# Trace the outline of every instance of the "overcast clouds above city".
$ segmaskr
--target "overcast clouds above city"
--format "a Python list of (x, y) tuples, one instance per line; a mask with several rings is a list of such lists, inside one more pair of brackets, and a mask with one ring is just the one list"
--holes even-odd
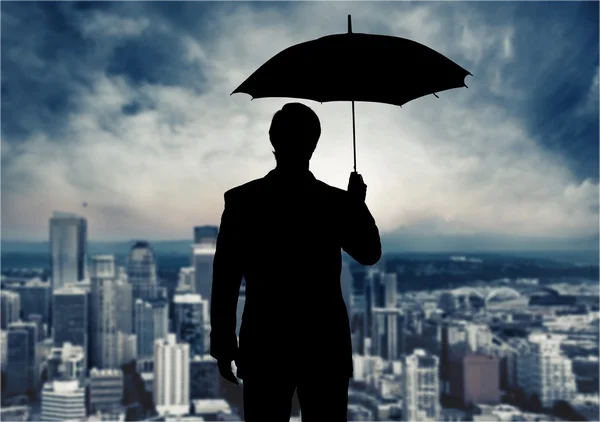
[[(87, 215), (91, 239), (178, 239), (191, 237), (191, 226), (219, 223), (225, 190), (267, 173), (275, 165), (267, 135), (271, 117), (287, 99), (251, 100), (246, 94), (228, 95), (264, 61), (292, 44), (346, 30), (346, 14), (352, 14), (354, 31), (400, 36), (416, 40), (444, 54), (475, 75), (465, 80), (470, 89), (457, 89), (420, 99), (401, 107), (358, 103), (356, 107), (358, 169), (369, 186), (367, 202), (383, 232), (411, 226), (443, 232), (552, 236), (586, 236), (598, 233), (599, 202), (598, 197), (598, 2), (356, 3), (141, 3), (137, 2), (71, 3), (2, 2), (2, 239), (47, 239), (51, 210), (80, 212)], [(350, 103), (319, 104), (306, 101), (322, 119), (323, 134), (310, 168), (317, 177), (332, 185), (345, 188), (352, 165), (352, 132)]]

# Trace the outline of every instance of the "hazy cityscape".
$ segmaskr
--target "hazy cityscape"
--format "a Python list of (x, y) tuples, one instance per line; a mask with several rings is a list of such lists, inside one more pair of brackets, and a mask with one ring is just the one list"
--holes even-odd
[[(345, 257), (340, 281), (351, 323), (354, 353), (354, 376), (349, 389), (348, 418), (353, 421), (453, 421), (598, 420), (599, 290), (597, 265), (493, 254), (388, 254), (374, 267), (363, 267)], [(27, 252), (3, 252), (1, 305), (2, 351), (2, 420), (84, 421), (153, 420), (176, 421), (243, 420), (241, 388), (221, 379), (215, 360), (209, 356), (210, 308), (212, 269), (218, 226), (192, 227), (187, 255), (172, 252), (161, 259), (148, 241), (131, 241), (128, 255), (88, 254), (87, 219), (74, 213), (55, 212), (49, 220), (49, 266), (36, 267), (36, 253), (29, 253), (32, 265), (27, 265)], [(238, 330), (245, 300), (243, 284), (238, 301)], [(295, 421), (300, 419), (297, 402), (294, 407)]]

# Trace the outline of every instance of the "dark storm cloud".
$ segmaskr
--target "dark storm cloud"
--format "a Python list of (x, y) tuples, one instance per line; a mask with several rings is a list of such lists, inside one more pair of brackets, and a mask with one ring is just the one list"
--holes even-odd
[[(391, 195), (380, 194), (377, 212), (387, 217), (390, 227), (396, 220), (415, 225), (429, 214), (455, 225), (464, 222), (518, 231), (528, 228), (520, 221), (497, 222), (505, 215), (520, 216), (543, 231), (558, 225), (566, 233), (588, 227), (589, 207), (597, 214), (598, 203), (588, 200), (598, 185), (579, 181), (598, 177), (598, 87), (592, 88), (598, 65), (598, 3), (478, 2), (373, 3), (363, 7), (357, 3), (191, 2), (3, 2), (2, 7), (2, 194), (5, 223), (14, 234), (32, 229), (32, 221), (47, 221), (40, 208), (89, 200), (104, 228), (115, 227), (115, 233), (138, 224), (139, 232), (156, 230), (156, 221), (178, 221), (171, 227), (191, 225), (198, 212), (219, 212), (222, 189), (263, 169), (245, 167), (274, 161), (264, 136), (272, 113), (266, 101), (250, 104), (228, 96), (236, 83), (287, 43), (346, 30), (346, 12), (353, 7), (354, 30), (404, 36), (431, 46), (470, 70), (475, 76), (466, 80), (471, 89), (459, 93), (444, 93), (429, 117), (425, 99), (400, 110), (366, 114), (357, 127), (370, 119), (380, 127), (363, 127), (380, 146), (360, 151), (378, 151), (371, 158), (384, 161), (387, 154), (391, 164), (372, 167), (373, 176), (390, 189), (403, 189), (404, 204), (382, 205)], [(335, 105), (320, 108), (325, 126), (334, 124), (338, 133), (349, 127), (347, 112), (329, 113)], [(433, 158), (414, 168), (398, 145), (408, 137), (413, 138), (415, 161), (423, 152)], [(329, 158), (348, 152), (334, 144), (335, 134), (331, 131), (323, 144)], [(448, 180), (448, 202), (435, 202), (436, 195), (422, 195), (428, 189), (435, 191)], [(330, 177), (341, 172), (341, 158), (329, 165)], [(170, 209), (155, 199), (171, 195), (174, 206)], [(23, 215), (23, 209), (37, 209), (43, 218)], [(396, 186), (397, 180), (415, 179), (412, 185)], [(523, 205), (527, 198), (537, 195), (542, 199)], [(561, 158), (556, 162), (546, 156), (548, 151)], [(541, 208), (549, 211), (538, 218), (535, 214)], [(410, 115), (411, 123), (395, 118)], [(565, 215), (580, 222), (565, 222)]]

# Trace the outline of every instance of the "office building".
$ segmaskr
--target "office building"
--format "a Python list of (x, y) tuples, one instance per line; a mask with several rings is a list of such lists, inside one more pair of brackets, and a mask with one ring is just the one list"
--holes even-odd
[(207, 226), (198, 226), (194, 227), (194, 244), (207, 244), (216, 245), (219, 230), (217, 226), (205, 225)]
[(109, 369), (118, 368), (117, 317), (116, 277), (114, 255), (98, 255), (93, 257), (90, 275), (92, 287), (92, 345), (91, 350), (92, 360), (91, 365), (99, 369)]
[(384, 273), (382, 282), (384, 291), (384, 303), (386, 308), (397, 308), (397, 277), (396, 273)]
[(87, 245), (87, 222), (85, 218), (72, 213), (58, 212), (54, 212), (49, 222), (50, 226), (51, 277), (52, 291), (58, 289), (68, 284), (77, 282), (85, 278), (85, 265)]
[(158, 294), (158, 283), (156, 262), (154, 252), (149, 243), (145, 241), (138, 241), (132, 247), (129, 256), (127, 270), (128, 281), (132, 287), (132, 293), (133, 303), (138, 299), (146, 300), (156, 298)]
[(468, 353), (452, 355), (450, 361), (449, 378), (450, 396), (456, 399), (466, 406), (473, 404), (481, 404), (494, 405), (500, 403), (500, 368), (499, 361), (496, 357), (479, 354)]
[(154, 353), (154, 347), (156, 340), (165, 339), (169, 330), (169, 319), (168, 300), (161, 298), (159, 299), (149, 299), (145, 301), (141, 299), (137, 299), (135, 305), (135, 327), (137, 346), (137, 357), (144, 358), (152, 357)]
[(428, 355), (423, 349), (417, 349), (410, 355), (404, 356), (402, 360), (403, 364), (403, 379), (402, 384), (403, 406), (403, 421), (438, 421), (440, 416), (440, 411), (438, 373), (439, 360), (436, 356)]
[(7, 354), (6, 377), (6, 393), (10, 395), (18, 395), (31, 393), (36, 390), (37, 378), (37, 356), (36, 352), (37, 336), (37, 328), (35, 324), (22, 322), (14, 322), (9, 325), (7, 336)]
[(182, 267), (179, 273), (179, 277), (177, 289), (178, 292), (195, 292), (195, 282), (194, 267)]
[(20, 320), (21, 306), (20, 295), (14, 292), (6, 290), (2, 290), (0, 293), (0, 328), (5, 331), (11, 323), (16, 322)]
[(220, 397), (221, 377), (218, 368), (216, 359), (215, 359), (209, 355), (195, 355), (190, 362), (190, 399), (214, 399)]
[(8, 291), (12, 291), (19, 294), (20, 300), (21, 315), (26, 316), (30, 314), (40, 314), (44, 324), (48, 324), (50, 320), (50, 311), (52, 296), (51, 286), (49, 282), (43, 282), (38, 278), (34, 278), (23, 284), (10, 285), (5, 289)]
[(189, 344), (190, 348), (191, 357), (195, 355), (202, 355), (205, 353), (204, 346), (205, 339), (204, 338), (205, 308), (207, 304), (200, 295), (191, 293), (185, 294), (175, 294), (173, 298), (174, 314), (173, 322), (174, 324), (174, 332), (177, 337), (177, 341)]
[(88, 319), (89, 313), (88, 294), (82, 289), (71, 285), (67, 285), (55, 290), (53, 296), (53, 308), (54, 312), (53, 333), (53, 345), (58, 348), (62, 347), (64, 343), (69, 343), (74, 346), (81, 346), (84, 350), (85, 356), (88, 356), (88, 349), (89, 341), (88, 337), (89, 323)]
[(215, 244), (208, 242), (203, 243), (192, 245), (192, 265), (194, 268), (194, 292), (201, 295), (205, 299), (209, 301), (209, 307), (210, 303), (212, 290), (212, 285), (213, 263), (216, 250)]
[(119, 369), (113, 369), (99, 370), (94, 368), (90, 371), (89, 388), (89, 400), (91, 413), (95, 413), (99, 412), (106, 413), (113, 413), (121, 408), (124, 384), (123, 372)]
[(154, 401), (157, 411), (161, 415), (184, 415), (190, 412), (190, 360), (189, 345), (184, 343), (177, 343), (175, 334), (169, 334), (166, 339), (156, 341), (154, 352)]
[(50, 352), (46, 362), (48, 381), (61, 380), (83, 380), (86, 374), (86, 356), (83, 347), (74, 345), (68, 343), (63, 343), (61, 347), (53, 347)]
[(85, 388), (80, 385), (79, 381), (75, 380), (60, 380), (58, 381), (46, 382), (42, 391), (41, 408), (41, 420), (51, 422), (68, 420), (73, 421), (84, 420), (86, 417), (86, 407)]
[(133, 324), (134, 312), (132, 307), (134, 306), (132, 285), (127, 280), (126, 276), (121, 273), (117, 277), (116, 283), (115, 285), (117, 302), (117, 331), (128, 335), (133, 334), (134, 330)]
[(557, 401), (571, 401), (577, 393), (575, 379), (572, 369), (572, 361), (564, 355), (561, 349), (561, 344), (566, 337), (559, 335), (543, 333), (533, 333), (528, 336), (527, 342), (517, 355), (516, 369), (517, 383), (527, 396), (537, 395), (543, 407), (550, 407)]
[(405, 351), (405, 320), (403, 312), (396, 308), (374, 308), (372, 313), (374, 325), (372, 331), (372, 353), (387, 360), (398, 360)]

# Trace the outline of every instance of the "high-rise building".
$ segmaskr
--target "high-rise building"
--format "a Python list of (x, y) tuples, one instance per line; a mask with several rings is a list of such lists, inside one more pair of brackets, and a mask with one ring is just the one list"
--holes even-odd
[(207, 225), (205, 226), (198, 226), (194, 227), (194, 244), (209, 244), (216, 245), (218, 234), (219, 228), (216, 226)]
[(179, 274), (179, 278), (178, 282), (177, 291), (184, 292), (194, 292), (195, 287), (194, 267), (181, 267)]
[(37, 365), (36, 356), (37, 332), (37, 328), (34, 323), (14, 322), (8, 326), (7, 342), (6, 393), (13, 395), (27, 394), (36, 390)]
[(216, 359), (208, 355), (195, 355), (192, 359), (190, 365), (190, 399), (215, 399), (221, 397), (220, 385), (221, 377), (218, 368)]
[(189, 413), (190, 405), (190, 360), (189, 345), (184, 343), (177, 343), (175, 334), (169, 334), (166, 339), (156, 341), (154, 348), (154, 401), (157, 411), (161, 415), (169, 414), (172, 415), (183, 415)]
[(158, 285), (157, 270), (154, 252), (149, 243), (145, 241), (138, 241), (132, 247), (129, 256), (127, 270), (128, 281), (132, 286), (132, 293), (134, 304), (137, 299), (147, 300), (145, 299), (154, 299), (157, 295)]
[(383, 282), (385, 306), (387, 308), (397, 308), (397, 277), (396, 273), (386, 273), (383, 277)]
[(209, 308), (212, 291), (212, 285), (213, 263), (216, 249), (214, 244), (207, 242), (206, 243), (196, 244), (192, 246), (192, 265), (194, 268), (194, 292), (201, 295), (204, 298), (209, 301)]
[(21, 313), (24, 317), (30, 314), (41, 314), (43, 323), (49, 323), (50, 317), (50, 307), (52, 298), (51, 283), (41, 281), (39, 278), (35, 278), (21, 285), (10, 285), (5, 289), (18, 293), (20, 297), (21, 309)]
[(2, 290), (0, 293), (0, 328), (5, 331), (11, 323), (16, 322), (20, 320), (21, 306), (20, 295), (14, 292), (6, 290)]
[(58, 381), (46, 382), (42, 391), (41, 410), (41, 421), (84, 420), (86, 417), (85, 392), (85, 388), (80, 385), (79, 381), (75, 380), (62, 380)]
[(204, 318), (206, 303), (200, 295), (191, 293), (185, 294), (175, 294), (173, 298), (174, 314), (173, 323), (174, 321), (174, 332), (179, 342), (189, 343), (191, 356), (204, 354)]
[(7, 365), (8, 353), (8, 331), (4, 330), (0, 330), (0, 362), (1, 370), (4, 371)]
[(85, 264), (87, 249), (87, 222), (85, 218), (72, 213), (58, 212), (54, 212), (49, 222), (50, 226), (51, 272), (51, 282), (53, 291), (69, 283), (73, 283), (85, 279)]
[(166, 338), (169, 331), (169, 320), (168, 301), (162, 297), (155, 299), (149, 299), (145, 301), (141, 299), (137, 299), (135, 306), (135, 326), (137, 345), (137, 356), (140, 358), (148, 358), (153, 356), (155, 341)]
[(119, 365), (124, 365), (129, 363), (137, 359), (137, 336), (134, 334), (128, 334), (118, 331), (117, 335), (118, 351), (118, 359)]
[(134, 332), (133, 321), (133, 291), (132, 286), (121, 273), (116, 282), (115, 289), (116, 287), (117, 309), (117, 331), (118, 331), (124, 334), (131, 334)]
[(124, 383), (123, 372), (119, 369), (113, 369), (99, 370), (94, 368), (90, 371), (89, 388), (89, 400), (91, 413), (95, 413), (99, 412), (106, 413), (111, 413), (120, 408), (122, 403)]
[(403, 356), (403, 380), (402, 384), (403, 402), (403, 421), (438, 421), (440, 416), (440, 410), (438, 372), (439, 359), (436, 356), (428, 355), (423, 349), (416, 349), (413, 354)]
[(82, 346), (86, 357), (88, 356), (88, 347), (89, 343), (88, 334), (89, 324), (88, 320), (89, 312), (88, 296), (85, 290), (70, 285), (54, 290), (53, 301), (54, 318), (53, 343), (54, 347), (61, 348), (64, 343), (69, 343), (74, 346)]
[(114, 255), (97, 255), (92, 258), (90, 275), (92, 287), (92, 346), (91, 350), (93, 357), (91, 364), (100, 369), (112, 369), (118, 367), (117, 316), (116, 277)]
[(543, 407), (550, 407), (557, 401), (571, 401), (577, 393), (577, 389), (572, 368), (572, 361), (562, 353), (561, 344), (567, 336), (543, 333), (531, 333), (528, 338), (527, 344), (520, 350), (517, 356), (516, 369), (517, 383), (527, 396), (537, 395)]
[(450, 396), (458, 400), (466, 406), (473, 404), (485, 404), (494, 405), (500, 403), (500, 370), (499, 361), (496, 357), (479, 354), (468, 353), (464, 354), (460, 353), (452, 356), (450, 360), (449, 377)]
[(343, 262), (341, 272), (341, 285), (342, 293), (347, 310), (349, 318), (351, 317), (352, 311), (352, 289), (353, 279), (349, 264), (347, 262)]
[(372, 353), (387, 360), (398, 360), (405, 351), (405, 320), (402, 311), (396, 308), (373, 308), (373, 317), (374, 325), (372, 331), (372, 344), (373, 346)]
[(86, 373), (86, 368), (85, 364), (86, 358), (83, 347), (79, 346), (74, 346), (69, 343), (65, 343), (60, 347), (53, 347), (51, 350), (47, 359), (47, 375), (49, 381), (60, 380), (83, 380)]

